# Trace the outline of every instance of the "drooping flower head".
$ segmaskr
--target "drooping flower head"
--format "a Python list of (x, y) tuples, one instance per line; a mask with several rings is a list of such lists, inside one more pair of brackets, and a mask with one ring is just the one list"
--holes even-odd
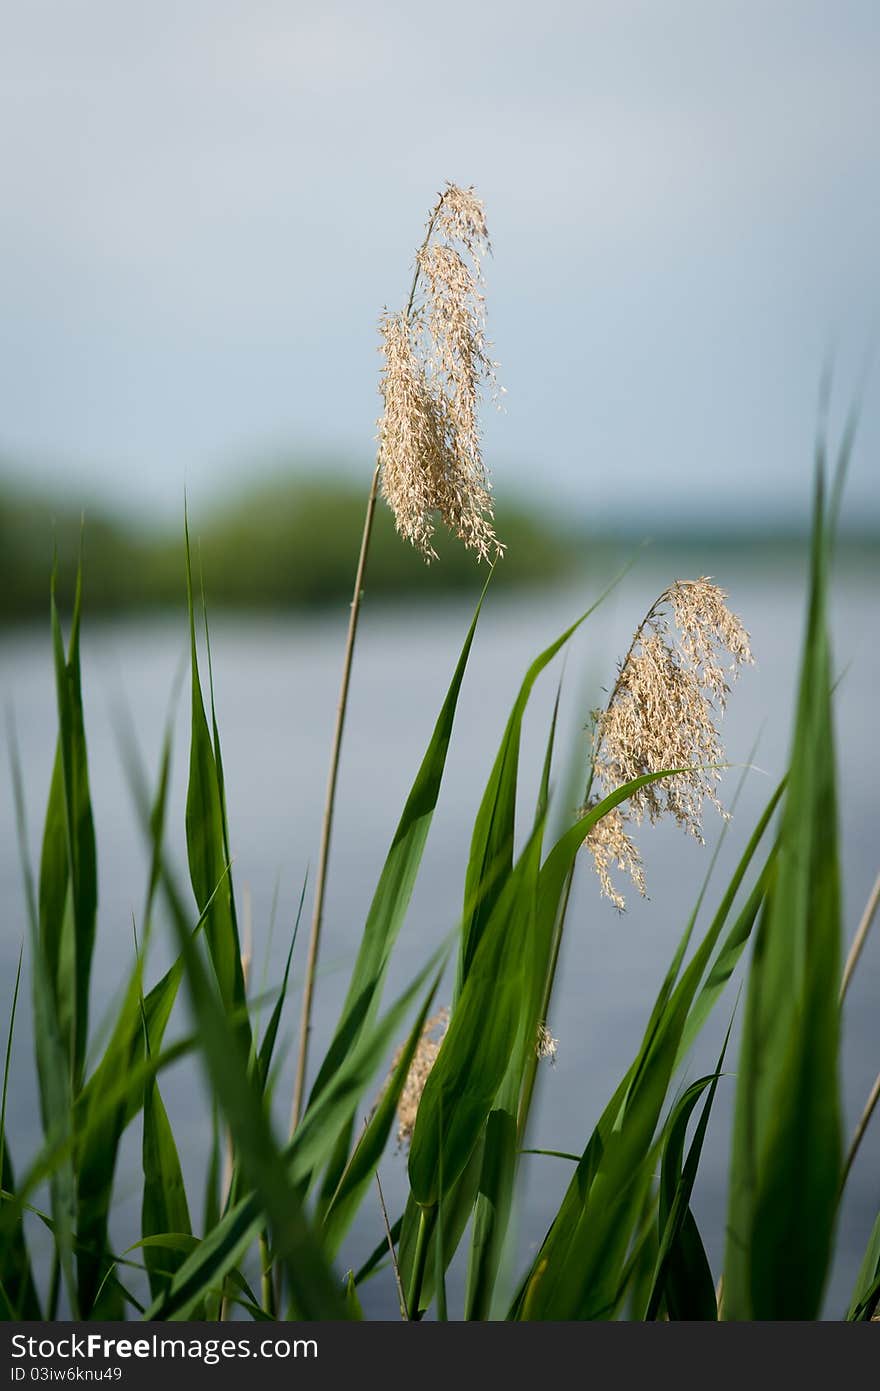
[(382, 493), (394, 515), (397, 530), (429, 560), (437, 556), (432, 544), (436, 516), (482, 559), (493, 561), (503, 550), (494, 533), (491, 489), (482, 456), (478, 403), (485, 388), (495, 391), (495, 370), (485, 336), (485, 304), (481, 289), (481, 260), (490, 247), (483, 208), (473, 189), (450, 184), (437, 200), (429, 219), (425, 240), (418, 251), (412, 292), (406, 310), (383, 314), (380, 326), (383, 365), (380, 388), (385, 403), (378, 430)]
[(609, 877), (612, 864), (627, 872), (640, 893), (646, 892), (640, 859), (627, 830), (627, 823), (654, 822), (667, 815), (702, 843), (702, 811), (706, 800), (725, 816), (717, 791), (724, 751), (717, 723), (740, 665), (753, 662), (748, 635), (739, 619), (726, 607), (726, 594), (706, 576), (694, 581), (677, 581), (660, 595), (634, 635), (605, 709), (593, 713), (593, 777), (604, 795), (641, 775), (676, 769), (673, 775), (640, 788), (592, 828), (585, 841), (592, 854), (603, 891), (621, 909), (625, 902)]

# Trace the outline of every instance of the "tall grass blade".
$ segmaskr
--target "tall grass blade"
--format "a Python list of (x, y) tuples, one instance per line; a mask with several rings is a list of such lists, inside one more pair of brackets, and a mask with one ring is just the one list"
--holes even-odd
[[(16, 745), (10, 737), (10, 758), (17, 829), (31, 943), (32, 1000), (34, 1035), (41, 1117), (46, 1146), (61, 1146), (65, 1155), (50, 1174), (50, 1190), (52, 1214), (55, 1226), (55, 1259), (67, 1291), (71, 1314), (75, 1318), (79, 1316), (79, 1301), (74, 1269), (73, 1240), (75, 1217), (75, 1179), (72, 1155), (73, 1127), (70, 1058), (62, 1042), (54, 985), (45, 957), (27, 845), (23, 783)], [(17, 1193), (17, 1203), (7, 1204), (0, 1229), (20, 1222), (21, 1193)], [(50, 1297), (49, 1310), (56, 1300)]]
[[(276, 1144), (265, 1108), (262, 1088), (249, 1065), (249, 1057), (240, 1027), (227, 1020), (223, 998), (213, 992), (210, 979), (184, 922), (173, 919), (200, 1040), (203, 1057), (213, 1092), (222, 1107), (246, 1179), (252, 1184), (272, 1232), (275, 1257), (284, 1270), (299, 1313), (303, 1318), (344, 1318), (346, 1312), (339, 1282), (333, 1273), (307, 1219), (298, 1190), (291, 1181), (283, 1155)], [(160, 1298), (158, 1317), (167, 1300)]]
[[(182, 1169), (172, 1130), (156, 1081), (155, 1076), (149, 1078), (144, 1088), (142, 1153), (143, 1183), (141, 1230), (152, 1299), (160, 1298), (173, 1274), (185, 1257), (179, 1250), (155, 1248), (148, 1240), (164, 1233), (175, 1233), (186, 1236), (192, 1234), (190, 1218)], [(143, 1011), (145, 1057), (151, 1057), (149, 1028)]]
[[(191, 657), (191, 737), (189, 779), (186, 808), (186, 840), (191, 882), (199, 910), (203, 911), (220, 883), (222, 887), (212, 903), (206, 928), (206, 937), (222, 1000), (227, 1009), (235, 1009), (245, 1002), (245, 990), (229, 866), (222, 777), (207, 720), (199, 676), (188, 522), (185, 529), (187, 594)], [(246, 1016), (240, 1015), (243, 1038), (249, 1040), (249, 1029)]]
[(432, 983), (409, 1035), (372, 1115), (362, 1133), (324, 1215), (322, 1231), (325, 1249), (334, 1256), (364, 1197), (372, 1184), (377, 1166), (386, 1146), (394, 1121), (397, 1105), (439, 984), (439, 975)]
[(64, 647), (56, 601), (55, 576), (53, 572), (50, 609), (59, 729), (57, 749), (46, 816), (40, 874), (40, 934), (57, 1013), (62, 1042), (69, 1059), (73, 1094), (80, 1089), (87, 1043), (90, 971), (95, 937), (97, 906), (97, 878), (95, 836), (90, 797), (82, 699), (79, 645), (82, 593), (82, 567), (80, 558), (67, 656)]
[[(75, 1117), (80, 1138), (77, 1153), (77, 1226), (82, 1245), (78, 1258), (79, 1282), (88, 1308), (92, 1308), (99, 1287), (104, 1286), (105, 1305), (95, 1310), (103, 1318), (119, 1317), (113, 1284), (104, 1284), (103, 1278), (108, 1268), (107, 1232), (117, 1154), (124, 1128), (143, 1105), (144, 1089), (132, 1087), (127, 1095), (121, 1096), (117, 1108), (98, 1123), (95, 1114), (96, 1104), (103, 1105), (110, 1083), (131, 1075), (131, 1070), (144, 1058), (144, 1028), (148, 1029), (154, 1049), (160, 1048), (181, 979), (182, 964), (173, 967), (144, 1000), (142, 994), (143, 957), (138, 956), (113, 1031), (98, 1065), (76, 1100)], [(150, 866), (144, 906), (144, 954), (150, 938), (154, 900), (161, 873), (161, 862), (171, 758), (171, 724), (169, 720), (163, 741), (157, 790), (147, 817), (150, 842)]]
[(522, 724), (531, 694), (538, 677), (610, 592), (611, 587), (535, 659), (527, 671), (515, 701), (475, 820), (465, 881), (465, 913), (459, 962), (457, 993), (462, 989), (481, 937), (513, 866), (516, 799)]
[(862, 1263), (857, 1277), (851, 1302), (846, 1316), (848, 1321), (869, 1321), (875, 1317), (880, 1303), (880, 1215), (878, 1215), (873, 1227)]
[(815, 1319), (818, 1315), (828, 1270), (841, 1175), (842, 1145), (838, 1072), (841, 922), (829, 635), (827, 625), (827, 564), (830, 545), (819, 466), (814, 517), (809, 602), (789, 773), (775, 868), (758, 928), (750, 973), (738, 1076), (725, 1273), (724, 1314), (727, 1319)]
[[(41, 1312), (22, 1222), (20, 1218), (5, 1236), (0, 1249), (0, 1316), (6, 1320), (29, 1319), (41, 1319)], [(19, 953), (8, 1028), (4, 1064), (2, 1094), (0, 1102), (0, 1187), (5, 1195), (16, 1191), (13, 1167), (6, 1140), (6, 1121), (8, 1086), (12, 1046), (22, 970), (23, 945)]]
[[(644, 1317), (652, 1321), (665, 1306), (668, 1318), (678, 1320), (717, 1320), (717, 1303), (711, 1269), (690, 1206), (690, 1202), (706, 1132), (730, 1033), (729, 1028), (715, 1073), (692, 1084), (674, 1108), (667, 1124), (662, 1156), (658, 1211), (659, 1246), (653, 1282)], [(683, 1157), (688, 1122), (702, 1095), (709, 1089), (686, 1162)]]
[(458, 699), (487, 588), (483, 589), (451, 682), (425, 754), (408, 797), (370, 907), (341, 1017), (312, 1089), (310, 1103), (317, 1100), (379, 1004), (389, 957), (402, 925), (410, 901), (441, 786)]
[[(681, 943), (657, 997), (639, 1053), (622, 1079), (593, 1132), (559, 1210), (512, 1310), (514, 1317), (543, 1319), (610, 1318), (617, 1306), (626, 1252), (636, 1223), (655, 1131), (672, 1077), (682, 1056), (682, 1041), (697, 991), (733, 906), (737, 894), (777, 804), (773, 796), (747, 846), (705, 935), (676, 984), (682, 953)], [(629, 793), (622, 787), (562, 836), (542, 867), (543, 884), (539, 886), (539, 917), (543, 898), (548, 918), (554, 914), (572, 859), (585, 832), (584, 822), (604, 814), (610, 803), (616, 805)], [(730, 935), (735, 940), (747, 935), (742, 921), (754, 921), (754, 912), (747, 903)], [(693, 919), (686, 926), (683, 942), (690, 939)]]

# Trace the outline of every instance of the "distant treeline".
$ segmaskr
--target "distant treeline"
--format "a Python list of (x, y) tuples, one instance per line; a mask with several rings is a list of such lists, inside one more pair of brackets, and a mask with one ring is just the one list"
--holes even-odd
[[(246, 491), (189, 518), (194, 554), (200, 556), (208, 598), (214, 607), (268, 609), (320, 606), (349, 599), (364, 518), (365, 488), (342, 477), (305, 478), (290, 474), (251, 484)], [(86, 508), (83, 530), (81, 509), (0, 479), (0, 624), (45, 615), (52, 567), (57, 554), (59, 595), (70, 598), (82, 528), (86, 595), (89, 613), (180, 607), (185, 604), (183, 518), (177, 526), (138, 525), (95, 508)], [(634, 519), (630, 526), (590, 530), (584, 519), (554, 519), (524, 503), (498, 506), (497, 529), (507, 548), (494, 584), (527, 587), (556, 583), (588, 569), (604, 582), (648, 540), (650, 554), (663, 554), (676, 574), (721, 574), (725, 567), (743, 563), (788, 566), (806, 563), (806, 539), (799, 529), (715, 526), (705, 520), (671, 529), (665, 519)], [(397, 601), (423, 594), (439, 597), (460, 590), (475, 591), (485, 570), (463, 546), (438, 527), (438, 560), (430, 565), (396, 536), (389, 509), (379, 502), (367, 574), (370, 596)], [(838, 538), (839, 561), (875, 569), (880, 563), (880, 535), (870, 528)]]
[[(203, 515), (189, 517), (194, 554), (200, 555), (208, 598), (214, 607), (288, 608), (326, 604), (350, 596), (364, 518), (365, 489), (349, 481), (288, 478), (261, 483)], [(45, 614), (54, 559), (57, 554), (59, 593), (70, 594), (82, 529), (85, 585), (89, 612), (183, 606), (185, 602), (183, 518), (177, 528), (141, 527), (88, 508), (81, 528), (82, 512), (21, 488), (0, 484), (0, 623)], [(403, 598), (420, 593), (439, 595), (478, 585), (481, 569), (473, 555), (439, 528), (436, 545), (440, 558), (429, 566), (396, 535), (389, 511), (381, 502), (377, 507), (367, 582), (372, 596)], [(578, 541), (522, 507), (500, 508), (497, 528), (508, 549), (495, 580), (502, 584), (532, 585), (557, 581), (578, 567), (582, 549)]]

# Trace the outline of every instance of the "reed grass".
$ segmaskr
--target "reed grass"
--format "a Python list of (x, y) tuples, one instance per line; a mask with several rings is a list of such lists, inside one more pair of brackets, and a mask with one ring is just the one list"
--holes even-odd
[[(616, 1319), (815, 1319), (821, 1316), (846, 1173), (840, 1102), (840, 1010), (868, 926), (860, 931), (841, 985), (843, 947), (828, 586), (838, 495), (852, 438), (832, 465), (820, 444), (800, 678), (788, 767), (704, 923), (709, 880), (682, 907), (682, 935), (626, 1070), (599, 1117), (583, 1115), (583, 1150), (557, 1160), (573, 1165), (571, 1181), (533, 1259), (511, 1279), (506, 1258), (527, 1154), (550, 1153), (532, 1133), (533, 1099), (555, 1045), (549, 1026), (572, 878), (589, 852), (632, 870), (637, 822), (668, 814), (693, 833), (724, 758), (707, 699), (727, 696), (719, 645), (738, 663), (749, 656), (744, 631), (704, 579), (664, 591), (683, 642), (674, 647), (654, 604), (622, 663), (586, 769), (578, 754), (558, 753), (555, 709), (529, 824), (520, 827), (522, 723), (536, 684), (591, 617), (601, 597), (533, 660), (499, 735), (498, 751), (475, 817), (460, 895), (446, 905), (454, 929), (390, 1003), (385, 998), (390, 963), (407, 918), (455, 730), (459, 698), (484, 605), (491, 602), (490, 571), (365, 916), (348, 990), (323, 1058), (310, 1076), (307, 1039), (320, 984), (315, 975), (345, 708), (373, 509), (384, 477), (404, 535), (425, 550), (438, 515), (479, 554), (495, 543), (470, 394), (487, 367), (476, 279), (430, 251), (439, 226), (442, 247), (477, 245), (486, 232), (475, 194), (457, 189), (434, 207), (402, 326), (409, 334), (420, 272), (428, 278), (422, 330), (436, 343), (432, 366), (413, 337), (405, 372), (422, 374), (414, 397), (385, 387), (386, 420), (367, 504), (312, 907), (293, 1131), (281, 1141), (272, 1122), (272, 1089), (298, 945), (295, 931), (267, 1021), (243, 962), (238, 891), (230, 853), (223, 760), (209, 660), (206, 692), (196, 642), (198, 609), (187, 535), (184, 550), (190, 660), (190, 743), (184, 848), (190, 884), (179, 883), (167, 845), (166, 812), (173, 753), (169, 729), (153, 789), (131, 745), (125, 753), (149, 865), (134, 966), (95, 1061), (87, 1053), (97, 919), (97, 847), (91, 810), (80, 650), (86, 586), (80, 566), (66, 645), (52, 583), (49, 612), (59, 726), (37, 876), (29, 868), (24, 777), (9, 733), (13, 790), (18, 814), (43, 1146), (24, 1163), (7, 1128), (9, 1065), (24, 999), (11, 981), (0, 1121), (0, 1315), (5, 1318), (360, 1318), (363, 1283), (384, 1278), (403, 1318)], [(724, 1077), (730, 1030), (714, 1070), (681, 1089), (682, 1072), (697, 1037), (739, 977), (744, 995), (724, 1268), (714, 1269), (692, 1208), (708, 1126)], [(174, 1127), (162, 1099), (165, 1069), (182, 1058), (199, 1057), (218, 1123), (204, 1138), (205, 1192), (187, 1192)], [(129, 1126), (141, 1131), (141, 1237), (130, 1251), (114, 1250), (110, 1219), (120, 1191), (119, 1149)], [(880, 1216), (854, 1279), (848, 1319), (870, 1320), (880, 1303)], [(407, 1151), (408, 1202), (393, 1222), (376, 1190), (379, 1161), (396, 1139)], [(435, 453), (409, 459), (414, 492), (402, 493), (403, 409), (429, 414), (419, 427)], [(551, 786), (586, 780), (585, 804), (549, 834)], [(354, 1219), (374, 1222), (375, 1253), (355, 1272), (345, 1257)], [(173, 965), (151, 986), (150, 945), (160, 929), (171, 931)], [(463, 1242), (468, 1244), (463, 1305), (454, 1308), (446, 1276)], [(51, 1235), (51, 1258), (36, 1259), (27, 1225), (35, 1211)], [(186, 996), (195, 1028), (166, 1043)], [(857, 1147), (876, 1102), (876, 1086), (855, 1142)], [(454, 956), (450, 1004), (440, 994)]]

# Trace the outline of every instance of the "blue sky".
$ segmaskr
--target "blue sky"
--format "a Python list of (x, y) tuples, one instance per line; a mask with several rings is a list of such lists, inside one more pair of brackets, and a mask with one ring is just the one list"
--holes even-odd
[[(444, 179), (476, 184), (485, 201), (496, 253), (486, 268), (490, 329), (507, 394), (504, 414), (486, 413), (487, 456), (499, 494), (526, 489), (596, 519), (627, 514), (757, 519), (805, 514), (820, 365), (834, 354), (841, 407), (857, 386), (880, 319), (880, 8), (873, 1), (619, 0), (591, 3), (298, 3), (291, 0), (27, 1), (0, 11), (0, 457), (72, 495), (179, 513), (185, 483), (196, 499), (244, 480), (264, 460), (285, 452), (338, 456), (368, 476), (378, 407), (375, 321), (382, 307), (402, 302), (425, 215)], [(867, 378), (861, 447), (848, 494), (850, 515), (879, 514), (880, 358)]]

